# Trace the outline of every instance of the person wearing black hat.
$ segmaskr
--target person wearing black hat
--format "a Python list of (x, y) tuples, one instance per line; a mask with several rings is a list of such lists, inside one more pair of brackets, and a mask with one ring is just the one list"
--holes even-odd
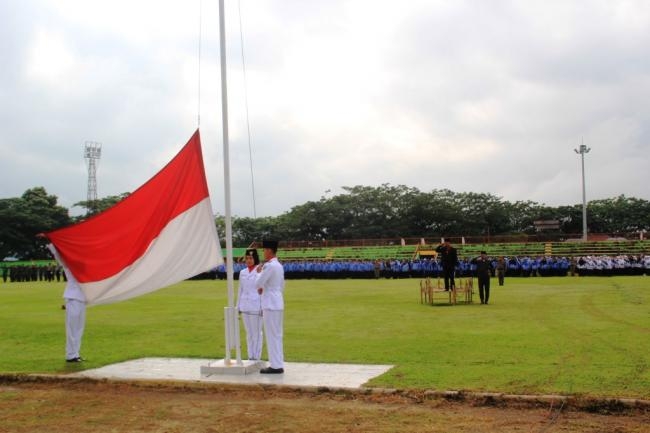
[(478, 279), (479, 293), (481, 304), (488, 304), (490, 292), (490, 280), (492, 269), (492, 262), (488, 259), (486, 251), (481, 251), (480, 256), (471, 260), (472, 263), (476, 265), (476, 271)]
[(455, 289), (455, 281), (454, 279), (456, 267), (458, 264), (457, 250), (451, 246), (450, 242), (444, 242), (437, 247), (436, 252), (440, 253), (445, 289), (447, 291)]
[(277, 259), (278, 242), (271, 240), (263, 240), (263, 249), (265, 262), (262, 266), (258, 266), (259, 277), (257, 282), (258, 292), (261, 296), (263, 316), (264, 330), (270, 366), (259, 371), (263, 374), (277, 374), (284, 373), (283, 334), (283, 320), (284, 306), (283, 293), (285, 284), (283, 267)]
[(246, 334), (248, 360), (260, 360), (263, 346), (262, 317), (261, 297), (258, 291), (257, 281), (260, 274), (254, 269), (259, 263), (259, 257), (256, 249), (247, 249), (245, 253), (245, 261), (246, 267), (241, 270), (239, 276), (239, 288), (237, 302), (237, 307), (243, 321)]

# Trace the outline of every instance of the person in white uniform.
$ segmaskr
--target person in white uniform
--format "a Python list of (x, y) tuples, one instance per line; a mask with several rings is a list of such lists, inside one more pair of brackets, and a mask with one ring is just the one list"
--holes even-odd
[(66, 362), (74, 363), (83, 361), (80, 351), (85, 325), (86, 299), (77, 281), (64, 262), (56, 249), (52, 244), (46, 245), (61, 266), (66, 276), (67, 281), (63, 296), (65, 303), (66, 318), (65, 322), (66, 336)]
[(284, 373), (283, 332), (283, 322), (284, 304), (283, 293), (285, 284), (283, 267), (276, 257), (278, 245), (278, 241), (265, 240), (263, 243), (265, 263), (258, 267), (259, 277), (257, 283), (262, 300), (264, 330), (270, 366), (259, 370), (263, 374), (279, 374)]
[(256, 249), (247, 249), (245, 253), (245, 261), (246, 267), (239, 272), (239, 289), (238, 294), (237, 307), (243, 321), (246, 334), (247, 352), (249, 360), (260, 360), (261, 358), (263, 343), (263, 334), (262, 329), (263, 325), (262, 314), (261, 296), (258, 292), (258, 288), (257, 281), (260, 274), (255, 269), (259, 262), (259, 257)]

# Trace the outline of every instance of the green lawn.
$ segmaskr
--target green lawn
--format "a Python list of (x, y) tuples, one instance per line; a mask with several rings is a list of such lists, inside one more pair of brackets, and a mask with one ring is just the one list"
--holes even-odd
[[(448, 390), (494, 391), (512, 393), (547, 393), (650, 398), (650, 277), (573, 278), (555, 277), (548, 278), (508, 279), (504, 287), (498, 287), (494, 278), (490, 305), (420, 305), (419, 280), (291, 280), (286, 283), (285, 354), (286, 361), (391, 364), (396, 367), (371, 382), (370, 386)], [(129, 359), (154, 356), (224, 358), (223, 307), (227, 304), (225, 281), (187, 281), (143, 297), (116, 304), (88, 308), (82, 354), (89, 360), (80, 366), (64, 363), (64, 312), (60, 309), (63, 283), (0, 283), (0, 373), (58, 373), (96, 367)]]

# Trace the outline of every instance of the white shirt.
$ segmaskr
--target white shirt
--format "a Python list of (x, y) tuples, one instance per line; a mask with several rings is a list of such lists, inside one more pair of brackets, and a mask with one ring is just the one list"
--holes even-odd
[(77, 281), (65, 264), (53, 244), (48, 244), (47, 247), (51, 252), (57, 261), (62, 267), (65, 273), (67, 282), (63, 295), (63, 298), (68, 299), (77, 300), (82, 302), (86, 302), (86, 298)]
[(239, 311), (252, 312), (259, 312), (261, 309), (261, 297), (258, 291), (258, 286), (257, 281), (260, 275), (254, 267), (251, 272), (247, 267), (240, 271), (239, 278), (239, 290), (238, 294), (237, 307)]
[(263, 288), (262, 299), (262, 308), (265, 310), (284, 310), (283, 292), (285, 283), (284, 280), (284, 269), (275, 256), (264, 265), (257, 282), (257, 286)]

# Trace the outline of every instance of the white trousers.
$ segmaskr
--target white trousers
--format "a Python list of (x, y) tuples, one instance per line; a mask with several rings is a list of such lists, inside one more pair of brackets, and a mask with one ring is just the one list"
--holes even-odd
[(72, 359), (80, 356), (80, 348), (85, 325), (85, 320), (86, 306), (85, 302), (73, 299), (66, 298), (66, 359)]
[(267, 350), (271, 369), (272, 368), (284, 368), (283, 343), (283, 310), (265, 310), (263, 311), (264, 333), (266, 338)]
[(246, 333), (247, 353), (249, 360), (261, 360), (263, 342), (263, 320), (260, 311), (250, 312), (242, 311), (241, 315), (244, 325)]

